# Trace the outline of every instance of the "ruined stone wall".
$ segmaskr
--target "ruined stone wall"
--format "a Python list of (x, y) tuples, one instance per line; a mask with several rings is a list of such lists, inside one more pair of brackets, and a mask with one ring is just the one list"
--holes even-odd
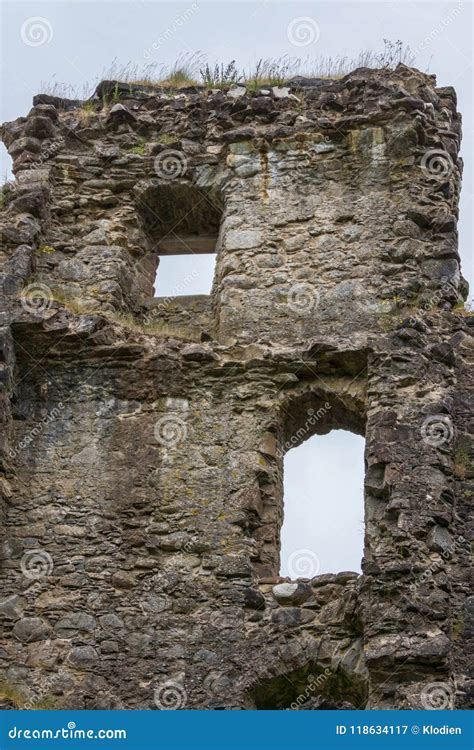
[[(400, 65), (395, 72), (360, 70), (338, 81), (295, 81), (284, 89), (172, 92), (103, 82), (88, 104), (38, 96), (28, 116), (2, 126), (2, 137), (14, 160), (15, 183), (4, 194), (2, 227), (1, 397), (2, 581), (0, 662), (5, 681), (32, 702), (83, 708), (213, 708), (423, 707), (438, 694), (449, 708), (467, 706), (468, 508), (472, 492), (470, 395), (472, 388), (470, 318), (459, 308), (467, 288), (459, 272), (456, 226), (461, 163), (458, 157), (460, 122), (453, 88), (436, 88), (434, 78)], [(308, 437), (342, 427), (366, 436), (364, 574), (335, 573), (283, 582), (278, 579), (280, 530), (283, 516), (282, 473), (284, 452)], [(161, 254), (209, 251), (218, 253), (211, 296), (183, 296), (152, 301), (154, 274)]]

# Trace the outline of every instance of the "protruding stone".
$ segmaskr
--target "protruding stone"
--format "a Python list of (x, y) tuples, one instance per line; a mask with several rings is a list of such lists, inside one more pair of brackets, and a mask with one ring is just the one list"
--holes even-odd
[(95, 648), (89, 645), (75, 647), (70, 651), (67, 660), (67, 664), (73, 667), (86, 670), (94, 668), (97, 664), (98, 660), (98, 654)]
[(35, 641), (40, 641), (45, 639), (51, 631), (50, 625), (40, 618), (36, 617), (26, 617), (16, 622), (16, 623), (13, 629), (13, 635), (20, 641), (24, 643), (29, 643)]
[(132, 123), (136, 122), (136, 116), (126, 107), (120, 103), (115, 103), (110, 110), (108, 116), (108, 121), (114, 123), (118, 124), (125, 123)]
[(296, 627), (301, 624), (302, 618), (302, 610), (297, 607), (292, 607), (279, 608), (272, 611), (271, 619), (273, 623), (287, 627)]
[(237, 86), (232, 88), (227, 92), (227, 96), (236, 99), (246, 95), (246, 87)]
[(0, 601), (0, 616), (10, 620), (16, 620), (21, 617), (23, 612), (22, 607), (22, 603), (18, 595), (12, 595), (12, 596), (5, 598)]
[(91, 632), (94, 630), (96, 623), (95, 618), (84, 612), (76, 612), (65, 616), (57, 622), (54, 628), (55, 632), (61, 637), (71, 637), (71, 634), (75, 632)]
[(134, 575), (126, 571), (118, 571), (112, 575), (111, 581), (113, 586), (119, 589), (129, 589), (133, 588), (136, 582)]
[(280, 583), (273, 587), (272, 592), (275, 599), (281, 604), (286, 604), (290, 605), (301, 604), (312, 596), (311, 587), (306, 584), (300, 583)]
[(249, 587), (244, 590), (244, 606), (250, 609), (261, 610), (265, 609), (265, 599), (261, 592), (255, 589)]
[(290, 94), (290, 88), (288, 87), (281, 87), (275, 86), (273, 87), (272, 88), (272, 93), (275, 98), (279, 99), (283, 98), (287, 98)]

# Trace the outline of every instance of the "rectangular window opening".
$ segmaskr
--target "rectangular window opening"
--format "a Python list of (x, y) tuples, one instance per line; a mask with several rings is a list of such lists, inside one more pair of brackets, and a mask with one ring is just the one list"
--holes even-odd
[[(196, 252), (189, 254), (166, 254), (160, 256), (154, 284), (154, 298), (187, 296), (190, 295), (207, 295), (211, 293), (214, 277), (216, 261), (216, 252)], [(176, 238), (175, 242), (180, 242), (179, 238)]]

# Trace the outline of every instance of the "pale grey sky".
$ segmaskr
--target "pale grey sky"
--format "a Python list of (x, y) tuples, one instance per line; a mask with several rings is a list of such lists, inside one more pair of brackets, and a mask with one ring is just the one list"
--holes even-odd
[(281, 574), (293, 577), (310, 577), (322, 573), (339, 572), (345, 570), (359, 571), (363, 552), (364, 528), (363, 486), (364, 482), (364, 438), (346, 431), (335, 430), (324, 436), (314, 435), (297, 448), (289, 451), (285, 456), (284, 479), (285, 518), (282, 533), (281, 562)]
[[(43, 1), (2, 0), (1, 7), (2, 43), (2, 90), (0, 120), (11, 120), (30, 111), (33, 95), (42, 91), (42, 81), (66, 83), (78, 88), (96, 81), (116, 57), (119, 64), (172, 64), (180, 55), (202, 51), (210, 62), (236, 59), (240, 67), (247, 67), (261, 58), (330, 56), (356, 57), (362, 49), (383, 50), (383, 38), (402, 41), (416, 53), (416, 67), (437, 74), (439, 85), (454, 85), (458, 95), (458, 106), (464, 118), (464, 138), (462, 153), (465, 164), (459, 228), (463, 274), (472, 283), (472, 160), (473, 148), (472, 91), (472, 3), (455, 0), (442, 2), (398, 0), (394, 2), (337, 2), (277, 2), (273, 0), (160, 2), (156, 0), (109, 0), (105, 2), (65, 0)], [(363, 516), (363, 439), (338, 431), (322, 437), (316, 436), (288, 454), (285, 463), (285, 524), (283, 532), (282, 571), (288, 572), (288, 561), (292, 554), (291, 565), (300, 575), (306, 575), (296, 553), (305, 549), (317, 557), (321, 572), (359, 568), (362, 545), (360, 522)], [(211, 283), (214, 258), (194, 256), (191, 270), (189, 255), (175, 261), (163, 260), (157, 294), (208, 292)], [(295, 18), (309, 18), (313, 36), (308, 45), (298, 46), (291, 42), (288, 27)], [(10, 160), (0, 145), (0, 175), (9, 174)], [(181, 292), (183, 277), (189, 279)]]

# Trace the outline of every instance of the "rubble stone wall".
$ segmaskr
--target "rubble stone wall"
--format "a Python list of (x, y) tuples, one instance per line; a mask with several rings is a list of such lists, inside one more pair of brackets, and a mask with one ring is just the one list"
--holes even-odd
[[(302, 80), (260, 91), (167, 90), (103, 82), (87, 104), (39, 95), (27, 116), (2, 126), (1, 136), (13, 158), (15, 182), (4, 191), (1, 215), (0, 442), (1, 536), (0, 664), (5, 685), (15, 687), (31, 704), (83, 708), (419, 708), (440, 697), (445, 707), (467, 707), (471, 684), (467, 673), (469, 556), (467, 527), (473, 475), (470, 461), (472, 425), (472, 318), (461, 308), (468, 289), (459, 269), (456, 226), (462, 164), (458, 156), (461, 127), (453, 88), (436, 88), (435, 78), (401, 65), (394, 71), (360, 69), (340, 80)], [(285, 581), (278, 577), (283, 501), (283, 454), (309, 437), (338, 428), (365, 435), (365, 542), (362, 575), (344, 572)], [(153, 282), (160, 255), (208, 251), (216, 251), (216, 272), (211, 296), (188, 296), (186, 277), (175, 298), (153, 299)]]

